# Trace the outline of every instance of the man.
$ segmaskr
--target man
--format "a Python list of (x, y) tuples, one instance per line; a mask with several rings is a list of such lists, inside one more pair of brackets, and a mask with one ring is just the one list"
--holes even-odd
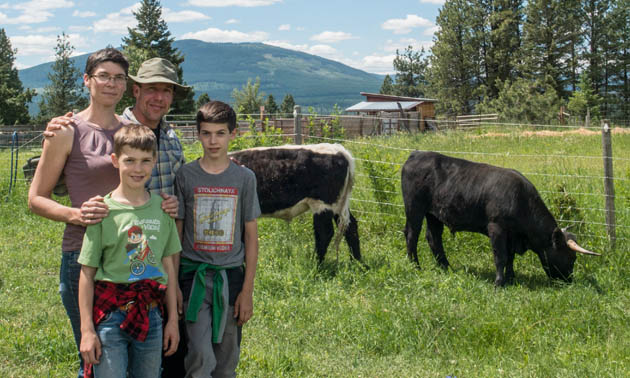
[(164, 117), (168, 112), (174, 99), (185, 97), (191, 87), (178, 85), (176, 67), (169, 61), (162, 58), (152, 58), (142, 63), (136, 76), (129, 75), (128, 88), (128, 93), (133, 95), (136, 100), (135, 106), (126, 108), (121, 117), (133, 122), (145, 125), (152, 129), (158, 142), (158, 149), (157, 162), (152, 172), (151, 178), (147, 184), (147, 189), (155, 194), (164, 193), (174, 195), (173, 184), (176, 172), (185, 162), (181, 144), (173, 129), (165, 122)]

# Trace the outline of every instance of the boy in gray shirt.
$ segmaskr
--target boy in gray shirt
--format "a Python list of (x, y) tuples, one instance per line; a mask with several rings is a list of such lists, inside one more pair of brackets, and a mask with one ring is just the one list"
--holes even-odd
[(202, 105), (197, 114), (198, 137), (203, 147), (203, 157), (183, 166), (176, 174), (175, 193), (179, 202), (179, 213), (176, 222), (182, 242), (181, 261), (179, 271), (179, 280), (184, 307), (188, 340), (188, 352), (185, 358), (186, 377), (235, 377), (240, 353), (241, 327), (251, 318), (253, 311), (253, 290), (258, 254), (257, 219), (261, 214), (256, 189), (256, 178), (251, 170), (231, 162), (228, 156), (228, 144), (236, 136), (236, 114), (230, 106), (217, 100)]

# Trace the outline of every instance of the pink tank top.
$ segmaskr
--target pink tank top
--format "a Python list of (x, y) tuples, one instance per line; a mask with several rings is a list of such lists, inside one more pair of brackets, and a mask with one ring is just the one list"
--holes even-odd
[[(90, 198), (99, 195), (104, 196), (119, 185), (119, 170), (113, 167), (110, 155), (113, 151), (113, 135), (126, 123), (120, 123), (115, 129), (105, 130), (94, 124), (78, 118), (72, 118), (75, 122), (73, 146), (67, 160), (63, 171), (65, 175), (71, 206), (75, 208), (80, 208), (82, 204)], [(62, 251), (77, 251), (81, 249), (85, 227), (72, 224), (66, 224), (62, 244)]]

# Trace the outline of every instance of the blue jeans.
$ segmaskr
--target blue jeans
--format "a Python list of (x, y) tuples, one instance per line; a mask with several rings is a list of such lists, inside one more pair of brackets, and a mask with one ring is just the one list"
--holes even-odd
[(70, 320), (80, 362), (78, 377), (83, 378), (83, 373), (84, 363), (79, 352), (79, 348), (81, 340), (80, 316), (78, 302), (78, 284), (81, 266), (77, 261), (81, 251), (72, 251), (70, 252), (62, 252), (62, 256), (59, 277), (60, 281), (59, 290), (60, 295), (67, 314)]
[(100, 363), (93, 366), (95, 378), (156, 378), (160, 377), (162, 349), (162, 318), (159, 308), (155, 307), (149, 311), (150, 326), (147, 337), (144, 342), (139, 341), (130, 336), (124, 331), (120, 329), (120, 325), (124, 320), (127, 314), (125, 311), (119, 310), (114, 311), (107, 315), (105, 319), (100, 322), (96, 330), (102, 346), (102, 353), (100, 357)]

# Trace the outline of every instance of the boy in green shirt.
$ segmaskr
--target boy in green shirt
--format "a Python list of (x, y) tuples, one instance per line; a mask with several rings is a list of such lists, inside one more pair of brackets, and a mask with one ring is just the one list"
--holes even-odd
[[(145, 125), (125, 125), (114, 135), (114, 152), (111, 156), (113, 165), (119, 169), (120, 185), (104, 198), (110, 213), (103, 221), (87, 228), (78, 262), (82, 265), (79, 283), (79, 306), (81, 318), (81, 340), (80, 351), (86, 364), (90, 364), (96, 377), (123, 377), (127, 376), (153, 378), (159, 377), (162, 348), (167, 356), (175, 353), (179, 341), (177, 305), (176, 301), (177, 279), (174, 268), (174, 256), (180, 252), (181, 248), (174, 220), (161, 210), (162, 197), (150, 194), (145, 188), (145, 184), (150, 178), (156, 158), (156, 142), (154, 133)], [(168, 321), (162, 330), (162, 320), (164, 303), (168, 311)]]

